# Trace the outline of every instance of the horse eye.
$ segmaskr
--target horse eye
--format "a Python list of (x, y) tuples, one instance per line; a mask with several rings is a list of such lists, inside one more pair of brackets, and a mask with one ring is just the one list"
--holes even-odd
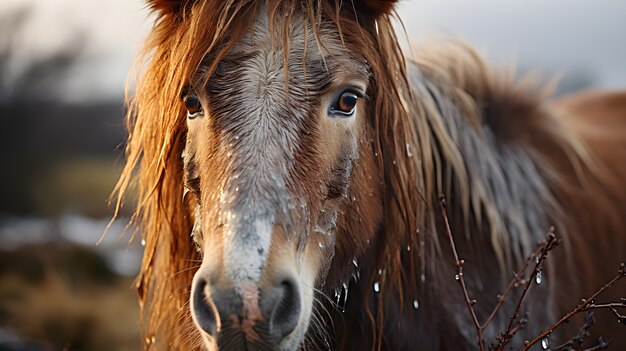
[(354, 112), (359, 96), (357, 93), (348, 90), (343, 92), (338, 98), (332, 106), (331, 105), (330, 112), (332, 114), (337, 114), (342, 116), (347, 117), (351, 116)]
[(198, 97), (194, 95), (189, 95), (185, 97), (183, 101), (187, 110), (187, 114), (188, 118), (192, 119), (197, 117), (203, 115), (203, 112), (201, 103)]

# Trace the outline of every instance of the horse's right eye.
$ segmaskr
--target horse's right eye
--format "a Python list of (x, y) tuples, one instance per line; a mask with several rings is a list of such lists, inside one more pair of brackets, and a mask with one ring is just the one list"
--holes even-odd
[(183, 101), (185, 106), (187, 110), (187, 115), (189, 119), (192, 119), (203, 115), (203, 112), (202, 105), (199, 99), (196, 95), (187, 95), (184, 99)]
[(337, 103), (337, 109), (345, 113), (351, 113), (355, 107), (358, 99), (357, 95), (351, 92), (344, 92), (340, 97), (340, 98)]
[(329, 110), (329, 114), (344, 117), (349, 117), (353, 115), (359, 98), (362, 95), (352, 90), (344, 90), (338, 97)]

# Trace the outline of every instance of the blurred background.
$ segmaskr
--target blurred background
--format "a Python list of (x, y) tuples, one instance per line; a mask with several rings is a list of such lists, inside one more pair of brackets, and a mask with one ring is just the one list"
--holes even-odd
[[(125, 78), (153, 20), (140, 0), (1, 0), (0, 5), (0, 272), (0, 350), (135, 350), (139, 349), (136, 296), (132, 287), (141, 257), (141, 246), (138, 240), (128, 243), (134, 228), (127, 228), (128, 212), (114, 222), (101, 243), (96, 245), (111, 217), (111, 209), (107, 201), (123, 162), (122, 151), (125, 134), (123, 127), (123, 95)], [(511, 0), (507, 1), (485, 0), (415, 0), (400, 2), (399, 11), (409, 38), (451, 37), (463, 39), (471, 43), (498, 65), (516, 65), (520, 74), (530, 70), (537, 71), (548, 77), (563, 75), (557, 94), (580, 89), (626, 89), (626, 2), (622, 0)]]

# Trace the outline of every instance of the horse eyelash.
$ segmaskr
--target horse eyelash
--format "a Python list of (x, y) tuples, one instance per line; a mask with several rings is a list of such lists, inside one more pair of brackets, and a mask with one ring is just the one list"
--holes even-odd
[(189, 85), (187, 83), (181, 90), (179, 96), (179, 98), (181, 101), (184, 100), (185, 97), (188, 96), (191, 90)]
[(341, 89), (338, 89), (339, 93), (336, 95), (335, 100), (344, 93), (344, 92), (349, 91), (355, 94), (359, 98), (366, 99), (364, 100), (369, 101), (370, 99), (369, 95), (368, 95), (359, 87), (355, 85), (349, 85), (345, 86), (342, 86)]
[(200, 192), (199, 182), (200, 183), (199, 177), (191, 178), (185, 177), (184, 180), (184, 188), (186, 192), (190, 192), (195, 194), (199, 194)]
[(353, 91), (358, 97), (363, 99), (369, 102), (370, 100), (370, 96), (365, 93), (366, 92), (362, 92), (359, 90), (353, 90)]

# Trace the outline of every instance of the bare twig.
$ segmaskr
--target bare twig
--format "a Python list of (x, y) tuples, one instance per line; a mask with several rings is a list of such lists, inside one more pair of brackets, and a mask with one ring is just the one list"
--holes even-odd
[(554, 233), (554, 227), (551, 227), (545, 239), (540, 244), (540, 252), (538, 256), (536, 256), (534, 268), (529, 278), (529, 282), (525, 284), (521, 295), (518, 300), (514, 311), (511, 317), (506, 330), (502, 335), (499, 341), (499, 345), (497, 346), (497, 350), (504, 350), (504, 348), (510, 341), (520, 328), (513, 329), (514, 322), (517, 320), (521, 307), (523, 301), (531, 284), (529, 283), (536, 279), (541, 270), (543, 261), (544, 261), (549, 251), (555, 248), (561, 242), (556, 237)]
[(463, 272), (464, 260), (459, 259), (458, 253), (456, 247), (452, 234), (446, 210), (446, 200), (443, 194), (440, 198), (440, 206), (449, 240), (452, 250), (454, 258), (454, 264), (456, 271), (455, 279), (461, 286), (466, 304), (470, 313), (475, 329), (476, 327), (478, 345), (481, 351), (484, 351), (483, 329), (478, 321), (476, 314), (474, 310), (474, 305), (476, 304), (476, 300), (471, 300), (466, 287)]
[(611, 311), (615, 316), (619, 322), (626, 325), (626, 315), (619, 314), (618, 308), (626, 308), (626, 302), (624, 302), (626, 299), (622, 299), (623, 301), (618, 303), (614, 303), (598, 304), (592, 303), (580, 311), (586, 311), (594, 309), (607, 309)]
[(535, 250), (526, 260), (522, 267), (518, 271), (513, 273), (514, 277), (509, 283), (502, 294), (497, 296), (498, 301), (496, 305), (493, 309), (488, 317), (485, 321), (480, 327), (484, 329), (490, 323), (502, 306), (508, 297), (516, 287), (522, 284), (520, 283), (525, 283), (525, 279), (521, 278), (524, 274), (530, 264), (535, 258), (539, 256), (543, 248), (543, 241), (537, 245), (537, 247)]
[(607, 350), (610, 342), (611, 341), (603, 338), (604, 337), (599, 337), (598, 339), (598, 343), (596, 346), (589, 348), (588, 348), (583, 351)]
[(589, 330), (596, 322), (595, 317), (592, 312), (587, 312), (585, 316), (583, 325), (576, 335), (567, 341), (560, 345), (550, 348), (554, 351), (562, 351), (572, 350), (573, 347), (577, 346), (579, 349), (583, 344), (586, 338), (590, 336)]
[[(466, 305), (471, 317), (477, 336), (477, 342), (480, 350), (485, 351), (484, 331), (504, 304), (513, 291), (520, 286), (524, 287), (507, 326), (506, 331), (497, 336), (497, 344), (489, 344), (489, 350), (504, 351), (506, 346), (512, 339), (528, 322), (528, 315), (519, 317), (522, 304), (532, 282), (542, 270), (542, 265), (548, 253), (560, 244), (561, 240), (556, 238), (552, 227), (548, 233), (518, 271), (513, 273), (514, 277), (509, 283), (502, 294), (498, 296), (498, 301), (484, 323), (480, 323), (474, 309), (477, 301), (470, 298), (463, 273), (464, 260), (459, 257), (447, 214), (445, 196), (440, 195), (440, 206), (447, 234), (453, 255), (454, 265), (456, 272), (455, 279), (460, 285)], [(530, 341), (525, 341), (522, 351), (527, 351), (535, 344), (541, 340), (546, 340), (555, 329), (578, 313), (598, 309), (607, 309), (613, 313), (620, 323), (626, 324), (626, 315), (621, 314), (619, 309), (626, 308), (626, 298), (622, 298), (620, 302), (596, 304), (596, 298), (620, 279), (626, 276), (626, 265), (622, 263), (617, 275), (588, 299), (583, 299), (579, 305)], [(581, 347), (585, 338), (589, 336), (588, 330), (595, 322), (592, 313), (588, 313), (583, 326), (579, 332), (566, 343), (551, 349), (556, 350), (571, 350), (574, 345)], [(606, 349), (611, 341), (600, 337), (596, 345), (585, 350), (589, 351)], [(535, 264), (529, 277), (525, 279), (525, 273), (533, 260)]]
[(565, 315), (558, 321), (530, 341), (525, 341), (523, 351), (527, 350), (542, 339), (547, 337), (559, 326), (570, 319), (574, 315), (583, 311), (594, 308), (590, 306), (599, 306), (594, 304), (594, 302), (598, 296), (622, 278), (626, 276), (626, 265), (622, 263), (618, 272), (617, 275), (606, 284), (587, 299), (583, 299), (574, 309)]
[[(450, 245), (452, 250), (456, 272), (455, 278), (463, 291), (464, 299), (476, 330), (478, 345), (481, 351), (485, 349), (483, 334), (486, 328), (500, 309), (513, 290), (521, 285), (524, 285), (524, 290), (516, 306), (515, 311), (509, 322), (506, 332), (499, 337), (497, 345), (490, 345), (489, 349), (503, 350), (506, 345), (517, 332), (525, 327), (528, 320), (526, 316), (518, 319), (522, 301), (530, 285), (528, 282), (534, 280), (541, 269), (541, 265), (547, 254), (550, 251), (560, 243), (554, 234), (554, 228), (551, 228), (545, 238), (539, 243), (537, 248), (527, 259), (522, 267), (516, 272), (514, 272), (514, 277), (508, 285), (502, 295), (498, 295), (498, 302), (484, 323), (480, 323), (474, 310), (474, 305), (478, 302), (470, 297), (465, 282), (463, 271), (464, 260), (459, 258), (446, 210), (446, 201), (445, 196), (440, 195), (440, 206)], [(524, 278), (524, 274), (530, 264), (534, 259), (535, 265), (531, 276), (527, 279)]]

